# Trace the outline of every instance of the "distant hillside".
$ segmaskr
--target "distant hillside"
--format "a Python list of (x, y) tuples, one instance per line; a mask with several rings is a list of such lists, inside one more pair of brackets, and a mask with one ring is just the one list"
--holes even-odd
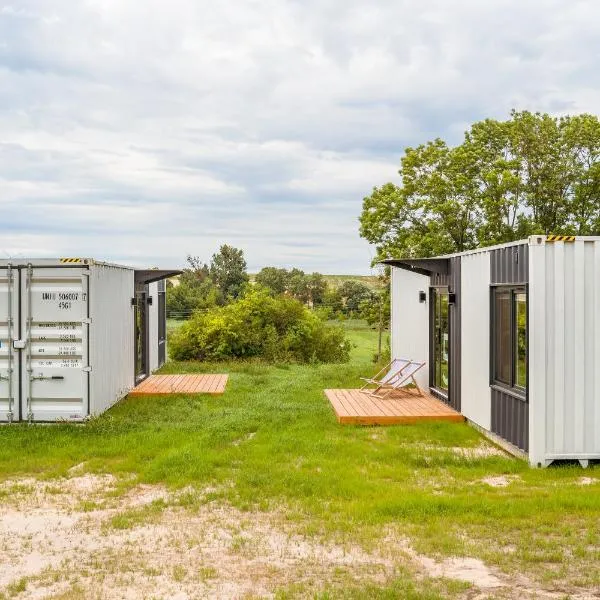
[(365, 275), (323, 275), (329, 285), (336, 287), (345, 281), (351, 280), (363, 283), (373, 289), (378, 289), (384, 286), (381, 281), (377, 276)]
[[(382, 284), (378, 277), (369, 275), (339, 275), (331, 274), (333, 275), (324, 274), (323, 276), (327, 282), (332, 287), (336, 287), (340, 285), (345, 281), (352, 280), (361, 282), (373, 289), (378, 289), (382, 287)], [(249, 274), (251, 283), (255, 281), (256, 274)]]

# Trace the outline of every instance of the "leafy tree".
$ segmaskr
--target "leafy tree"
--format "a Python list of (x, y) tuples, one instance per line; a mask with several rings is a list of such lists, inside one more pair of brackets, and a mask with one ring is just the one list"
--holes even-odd
[(464, 143), (452, 148), (440, 139), (406, 150), (401, 160), (402, 185), (388, 183), (374, 189), (371, 195), (364, 198), (360, 224), (360, 235), (378, 247), (376, 261), (389, 256), (425, 256), (462, 251), (476, 247), (511, 241), (536, 233), (579, 234), (591, 235), (600, 233), (600, 120), (591, 114), (556, 118), (546, 114), (513, 111), (508, 121), (485, 120), (474, 124), (465, 134)]
[(322, 274), (315, 272), (306, 276), (308, 292), (310, 298), (310, 302), (314, 307), (324, 304), (327, 288), (327, 282)]
[(368, 286), (361, 282), (353, 280), (346, 280), (338, 287), (335, 293), (338, 299), (337, 305), (339, 310), (347, 316), (352, 317), (360, 316), (360, 307), (366, 302), (372, 302), (374, 297), (372, 290)]
[(213, 255), (209, 270), (212, 281), (219, 289), (225, 299), (236, 298), (240, 295), (243, 287), (249, 280), (246, 262), (243, 255), (243, 251), (225, 244), (221, 246), (219, 252)]
[(285, 268), (265, 267), (256, 275), (256, 282), (272, 291), (276, 295), (284, 294), (288, 290), (289, 277), (289, 273)]
[(286, 294), (295, 298), (308, 305), (317, 306), (324, 302), (325, 294), (327, 287), (327, 283), (324, 277), (319, 273), (313, 273), (307, 276), (302, 270), (295, 268), (289, 271), (283, 268), (265, 267), (256, 275), (256, 283), (262, 285), (270, 290), (276, 295)]
[(209, 268), (196, 257), (188, 256), (187, 260), (188, 266), (179, 277), (179, 285), (170, 285), (167, 295), (167, 313), (174, 318), (187, 318), (194, 310), (210, 308), (221, 302), (221, 294), (215, 286), (209, 276)]

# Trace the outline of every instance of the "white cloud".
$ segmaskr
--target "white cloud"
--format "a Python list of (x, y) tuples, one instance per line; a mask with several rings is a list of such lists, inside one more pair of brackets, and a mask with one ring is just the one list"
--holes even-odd
[(600, 48), (600, 5), (590, 0), (457, 0), (345, 2), (338, 0), (255, 0), (249, 3), (140, 0), (61, 0), (0, 2), (0, 190), (2, 249), (40, 255), (87, 255), (139, 264), (177, 265), (189, 251), (207, 259), (222, 241), (244, 247), (251, 267), (278, 264), (332, 272), (368, 272), (372, 252), (357, 234), (361, 200), (373, 186), (395, 179), (402, 148), (440, 135), (456, 142), (469, 122), (489, 116), (504, 118), (512, 107), (562, 112), (596, 111), (600, 98), (597, 58)]

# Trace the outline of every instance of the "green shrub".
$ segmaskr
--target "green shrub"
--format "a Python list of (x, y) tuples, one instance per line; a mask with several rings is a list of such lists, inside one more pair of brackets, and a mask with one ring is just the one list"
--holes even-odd
[(347, 362), (349, 358), (350, 344), (341, 328), (330, 326), (295, 299), (282, 296), (272, 297), (267, 290), (258, 285), (247, 289), (243, 297), (227, 306), (214, 308), (204, 313), (198, 313), (175, 332), (169, 342), (170, 354), (174, 360), (224, 360), (232, 358), (248, 358), (259, 357), (269, 361), (310, 362)]

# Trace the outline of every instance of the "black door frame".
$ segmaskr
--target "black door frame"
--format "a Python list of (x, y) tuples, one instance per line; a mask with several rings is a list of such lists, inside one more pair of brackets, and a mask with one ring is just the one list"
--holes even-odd
[(436, 305), (434, 301), (436, 295), (441, 289), (446, 295), (450, 296), (450, 287), (447, 285), (436, 285), (429, 288), (430, 307), (429, 314), (429, 327), (430, 331), (429, 340), (429, 386), (431, 391), (446, 402), (450, 403), (450, 395), (452, 371), (452, 344), (450, 343), (451, 337), (452, 320), (450, 316), (451, 305), (448, 301), (448, 314), (447, 318), (448, 324), (448, 343), (447, 347), (448, 355), (448, 389), (445, 390), (435, 387), (435, 327)]
[[(136, 383), (141, 381), (149, 376), (149, 315), (148, 307), (149, 289), (147, 284), (136, 288), (135, 292), (134, 329), (134, 378)], [(139, 332), (138, 317), (141, 310), (141, 324), (143, 331)], [(138, 364), (138, 357), (141, 357), (141, 365)], [(139, 346), (140, 339), (142, 344), (141, 353)]]

